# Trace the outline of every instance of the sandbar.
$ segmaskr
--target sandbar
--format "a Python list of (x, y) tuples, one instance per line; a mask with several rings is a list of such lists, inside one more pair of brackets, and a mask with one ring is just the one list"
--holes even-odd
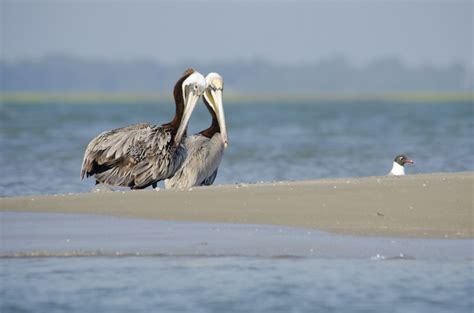
[(372, 177), (327, 179), (308, 181), (289, 181), (248, 184), (219, 185), (204, 187), (194, 187), (187, 190), (155, 190), (92, 192), (86, 193), (10, 197), (0, 198), (0, 212), (39, 212), (110, 215), (122, 217), (180, 221), (243, 224), (277, 225), (315, 229), (342, 234), (423, 238), (473, 238), (474, 212), (473, 208), (474, 172), (411, 175), (400, 177)]

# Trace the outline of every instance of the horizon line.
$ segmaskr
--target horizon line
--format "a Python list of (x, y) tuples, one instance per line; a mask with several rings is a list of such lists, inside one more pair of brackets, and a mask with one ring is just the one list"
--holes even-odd
[(12, 65), (17, 65), (26, 62), (38, 62), (51, 59), (73, 59), (85, 62), (98, 62), (123, 64), (130, 63), (140, 63), (140, 62), (157, 64), (169, 67), (180, 66), (184, 63), (199, 64), (199, 65), (243, 63), (261, 63), (273, 66), (292, 67), (315, 65), (330, 61), (339, 60), (349, 65), (357, 68), (362, 67), (366, 67), (378, 62), (390, 60), (398, 62), (403, 66), (413, 68), (426, 67), (443, 68), (447, 68), (460, 65), (469, 68), (474, 69), (474, 57), (471, 62), (458, 59), (454, 59), (447, 63), (434, 63), (429, 60), (415, 62), (408, 62), (402, 55), (387, 54), (374, 57), (362, 62), (355, 60), (346, 54), (337, 52), (309, 60), (304, 60), (296, 62), (279, 62), (265, 57), (261, 55), (257, 55), (250, 57), (237, 57), (225, 59), (225, 58), (214, 60), (202, 60), (185, 59), (185, 58), (171, 62), (160, 60), (147, 56), (137, 56), (122, 58), (109, 58), (105, 56), (87, 56), (64, 52), (52, 52), (39, 56), (28, 56), (10, 57), (0, 56), (0, 63)]
[[(236, 92), (227, 92), (225, 98), (226, 102), (236, 103), (255, 102), (259, 103), (284, 102), (299, 102), (312, 101), (316, 103), (329, 102), (354, 102), (369, 101), (374, 102), (379, 101), (384, 102), (391, 101), (403, 103), (414, 102), (414, 103), (435, 102), (469, 102), (474, 103), (474, 91), (403, 91), (393, 92), (389, 91), (369, 92), (284, 92), (277, 93), (273, 92), (250, 92), (246, 93)], [(40, 103), (55, 103), (60, 102), (65, 104), (74, 103), (94, 104), (101, 103), (121, 103), (128, 102), (141, 103), (167, 101), (172, 100), (172, 94), (163, 92), (39, 92), (35, 91), (31, 92), (0, 92), (0, 105), (7, 103), (15, 104)]]

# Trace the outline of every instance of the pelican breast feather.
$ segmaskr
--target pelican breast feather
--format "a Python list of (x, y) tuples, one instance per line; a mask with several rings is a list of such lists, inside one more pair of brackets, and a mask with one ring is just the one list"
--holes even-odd
[(184, 142), (184, 146), (187, 151), (187, 156), (181, 167), (176, 172), (174, 176), (166, 180), (165, 183), (166, 188), (188, 188), (194, 186), (208, 185), (212, 184), (217, 174), (217, 170), (222, 158), (224, 147), (220, 133), (215, 133), (212, 138), (208, 138), (199, 134), (187, 137)]

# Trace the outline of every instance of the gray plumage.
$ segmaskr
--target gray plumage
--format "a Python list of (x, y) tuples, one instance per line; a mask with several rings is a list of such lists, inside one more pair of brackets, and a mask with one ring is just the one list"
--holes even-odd
[(115, 186), (122, 186), (134, 189), (145, 188), (150, 185), (155, 186), (158, 181), (171, 177), (182, 164), (186, 156), (186, 152), (182, 145), (182, 139), (185, 135), (189, 119), (199, 98), (206, 89), (207, 83), (204, 77), (193, 69), (187, 69), (177, 82), (173, 90), (173, 94), (176, 106), (176, 112), (173, 120), (161, 126), (152, 126), (147, 123), (138, 124), (101, 133), (90, 142), (86, 149), (81, 170), (81, 178), (95, 176), (97, 182)]
[(186, 159), (173, 177), (165, 181), (165, 188), (188, 188), (194, 186), (211, 185), (214, 181), (217, 175), (217, 171), (224, 151), (227, 145), (227, 133), (223, 107), (222, 103), (223, 79), (218, 73), (210, 73), (206, 76), (207, 88), (203, 95), (203, 100), (212, 118), (211, 125), (206, 129), (195, 135), (188, 137), (184, 140), (184, 146), (187, 151)]
[(187, 155), (185, 160), (182, 165), (171, 178), (165, 180), (165, 188), (188, 188), (194, 186), (211, 185), (214, 181), (216, 177), (219, 165), (221, 161), (224, 149), (224, 145), (220, 133), (216, 133), (210, 138), (198, 134), (188, 137), (184, 141), (184, 146), (187, 151)]
[(174, 146), (173, 141), (172, 128), (164, 126), (150, 126), (147, 122), (101, 133), (88, 144), (84, 157), (81, 172), (81, 178), (95, 175), (96, 180), (105, 184), (135, 188), (144, 188), (161, 180), (171, 177), (182, 164), (187, 154), (182, 145)]

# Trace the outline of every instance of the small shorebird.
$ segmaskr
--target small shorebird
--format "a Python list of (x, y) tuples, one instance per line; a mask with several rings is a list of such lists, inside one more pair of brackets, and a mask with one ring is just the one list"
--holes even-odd
[(414, 162), (406, 157), (405, 155), (399, 155), (395, 157), (391, 171), (387, 174), (390, 176), (400, 176), (405, 175), (405, 170), (404, 165), (407, 164), (414, 164)]
[(171, 177), (182, 164), (186, 155), (186, 151), (182, 144), (182, 138), (185, 137), (189, 119), (199, 98), (206, 89), (206, 80), (201, 74), (192, 69), (187, 69), (175, 85), (173, 93), (176, 107), (175, 117), (170, 122), (160, 126), (147, 123), (138, 124), (127, 127), (105, 131), (90, 141), (86, 149), (81, 170), (81, 178), (95, 176), (96, 183), (103, 183), (108, 185), (129, 187), (133, 189), (142, 189), (151, 185), (155, 187), (157, 182)]
[(165, 180), (165, 188), (187, 188), (194, 186), (210, 185), (214, 182), (223, 153), (228, 143), (226, 126), (222, 101), (222, 95), (224, 82), (222, 77), (216, 73), (211, 73), (206, 76), (207, 88), (203, 95), (203, 100), (212, 118), (211, 126), (197, 134), (184, 139), (184, 145), (187, 151), (187, 156), (181, 167), (177, 170), (173, 177)]

